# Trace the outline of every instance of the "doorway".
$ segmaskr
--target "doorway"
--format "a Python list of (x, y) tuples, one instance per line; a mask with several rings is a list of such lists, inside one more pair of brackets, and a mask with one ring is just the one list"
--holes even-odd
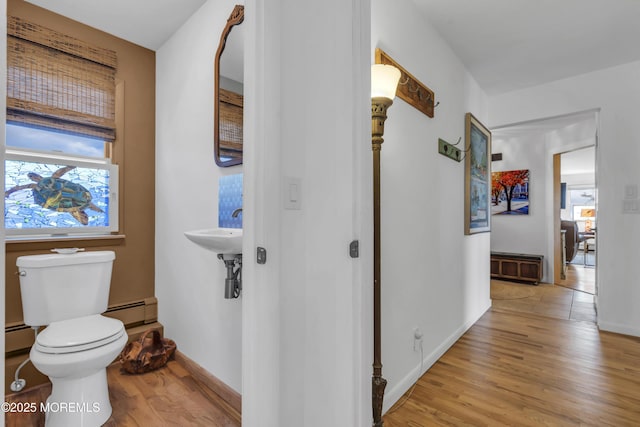
[[(574, 292), (585, 299), (585, 306), (589, 305), (594, 318), (598, 287), (596, 282), (597, 238), (585, 234), (586, 221), (591, 220), (591, 228), (595, 228), (597, 207), (596, 160), (599, 110), (595, 109), (564, 115), (539, 119), (496, 127), (492, 128), (492, 153), (502, 153), (497, 161), (492, 162), (492, 170), (528, 169), (530, 173), (529, 201), (531, 206), (526, 216), (494, 217), (492, 221), (491, 251), (534, 254), (544, 256), (544, 273), (542, 281), (552, 285), (568, 284), (563, 281), (570, 270), (575, 274), (576, 288)], [(575, 249), (581, 253), (572, 255), (567, 264), (565, 248), (561, 244), (561, 187), (565, 187), (565, 212), (568, 218), (578, 222), (575, 228), (576, 235), (580, 235), (580, 242), (576, 242)], [(562, 162), (567, 167), (572, 166), (572, 156), (583, 156), (590, 152), (590, 162), (582, 161), (583, 166), (562, 174)], [(574, 189), (578, 192), (576, 198), (571, 199)], [(569, 172), (577, 179), (568, 179)], [(587, 181), (582, 174), (592, 177)]]
[[(559, 213), (561, 225), (560, 253), (561, 259), (558, 273), (555, 278), (555, 284), (593, 295), (596, 293), (597, 243), (597, 189), (595, 175), (595, 145), (558, 154), (559, 170), (554, 171), (554, 182), (560, 181), (559, 194), (554, 199), (560, 198), (560, 207), (554, 211)], [(554, 184), (554, 189), (558, 192), (558, 186)]]

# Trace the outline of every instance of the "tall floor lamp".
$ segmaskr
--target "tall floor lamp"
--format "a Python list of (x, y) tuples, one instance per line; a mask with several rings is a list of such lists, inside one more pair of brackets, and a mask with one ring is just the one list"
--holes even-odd
[(374, 354), (372, 384), (373, 427), (379, 427), (383, 425), (382, 416), (382, 411), (384, 392), (387, 382), (382, 376), (381, 349), (381, 255), (380, 232), (380, 154), (384, 131), (384, 123), (387, 117), (386, 112), (393, 102), (401, 74), (398, 69), (390, 65), (374, 64), (371, 69), (372, 127), (373, 175), (374, 223), (374, 334)]

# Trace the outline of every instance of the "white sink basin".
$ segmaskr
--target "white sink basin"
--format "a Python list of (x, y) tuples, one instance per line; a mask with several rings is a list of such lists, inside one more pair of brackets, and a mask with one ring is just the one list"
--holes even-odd
[(211, 228), (184, 232), (185, 236), (190, 240), (206, 249), (210, 250), (219, 254), (227, 255), (242, 254), (242, 242), (243, 230), (234, 228)]

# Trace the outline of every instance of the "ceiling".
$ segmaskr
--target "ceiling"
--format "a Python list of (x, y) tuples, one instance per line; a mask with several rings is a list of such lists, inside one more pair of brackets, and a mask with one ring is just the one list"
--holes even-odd
[(490, 96), (622, 64), (640, 60), (640, 50), (637, 45), (640, 38), (640, 1), (636, 0), (412, 0), (453, 49), (485, 92)]
[[(637, 46), (640, 35), (640, 26), (636, 23), (640, 15), (640, 0), (413, 0), (452, 48), (488, 95), (494, 95), (625, 63), (640, 60), (640, 50)], [(207, 0), (26, 0), (35, 4), (153, 50), (158, 49)]]
[(561, 175), (591, 174), (595, 174), (595, 146), (585, 148), (561, 154)]
[(547, 135), (552, 139), (556, 138), (562, 140), (567, 148), (574, 144), (585, 148), (576, 149), (561, 154), (561, 175), (589, 174), (595, 175), (595, 150), (597, 126), (597, 110), (587, 110), (582, 112), (517, 123), (491, 128), (492, 141), (506, 141), (523, 138)]
[(594, 139), (595, 144), (595, 136), (597, 120), (596, 110), (592, 109), (570, 114), (533, 120), (505, 125), (491, 127), (491, 130), (493, 139), (508, 139), (522, 137), (528, 135), (537, 135), (548, 134), (554, 132), (563, 131), (570, 134), (575, 135), (575, 139), (581, 140), (586, 139)]
[(27, 0), (28, 2), (47, 9), (152, 50), (157, 50), (179, 29), (190, 16), (204, 4), (207, 0), (81, 0)]

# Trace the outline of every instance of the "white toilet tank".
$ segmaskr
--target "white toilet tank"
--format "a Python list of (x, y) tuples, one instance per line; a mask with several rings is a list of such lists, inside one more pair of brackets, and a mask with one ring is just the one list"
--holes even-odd
[(115, 257), (114, 251), (91, 251), (69, 254), (51, 254), (24, 256), (18, 257), (16, 263), (19, 271), (24, 323), (30, 326), (44, 326), (56, 321), (103, 313), (107, 308), (113, 261)]

